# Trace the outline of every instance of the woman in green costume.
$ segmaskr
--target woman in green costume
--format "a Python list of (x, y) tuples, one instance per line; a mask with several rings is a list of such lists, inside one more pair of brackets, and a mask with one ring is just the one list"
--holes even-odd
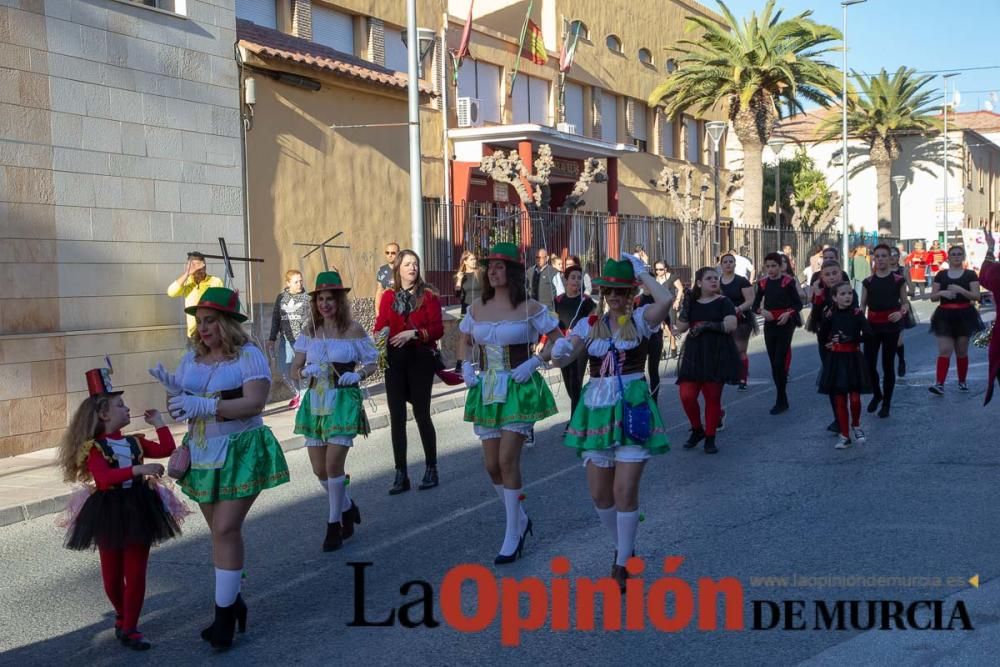
[(291, 367), (292, 377), (309, 380), (310, 386), (296, 414), (294, 432), (304, 436), (312, 468), (328, 496), (329, 511), (326, 535), (321, 549), (328, 552), (340, 549), (343, 541), (354, 534), (354, 525), (361, 522), (359, 509), (348, 496), (345, 474), (346, 457), (357, 434), (368, 436), (369, 430), (359, 383), (374, 371), (377, 358), (375, 346), (362, 325), (352, 319), (351, 309), (346, 296), (350, 289), (344, 286), (340, 275), (335, 270), (318, 274), (315, 290), (310, 292), (311, 323), (306, 325), (294, 345), (295, 354)]
[(248, 319), (240, 311), (238, 293), (223, 287), (208, 288), (197, 304), (184, 310), (196, 318), (197, 327), (191, 338), (193, 350), (185, 354), (174, 374), (159, 365), (149, 372), (164, 385), (170, 397), (168, 408), (174, 418), (189, 421), (183, 444), (190, 451), (190, 467), (179, 483), (184, 493), (198, 503), (212, 534), (213, 559), (215, 566), (215, 620), (201, 635), (218, 650), (231, 647), (237, 623), (245, 630), (248, 609), (239, 593), (244, 562), (243, 523), (259, 492), (289, 482), (289, 472), (280, 445), (261, 417), (268, 395), (271, 379), (267, 357), (250, 340), (240, 324)]
[[(539, 303), (527, 297), (524, 264), (520, 262), (517, 247), (511, 243), (499, 243), (481, 263), (487, 266), (486, 281), (482, 288), (482, 297), (473, 303), (460, 324), (462, 373), (468, 388), (464, 420), (474, 424), (474, 433), (482, 440), (485, 466), (497, 493), (504, 502), (506, 522), (504, 541), (494, 562), (498, 564), (513, 563), (521, 555), (526, 535), (532, 531), (532, 524), (522, 506), (523, 488), (520, 466), (520, 456), (525, 437), (530, 434), (534, 423), (556, 413), (554, 398), (546, 382), (536, 369), (546, 366), (552, 342), (560, 337), (557, 320)], [(547, 342), (540, 354), (531, 354), (541, 336), (547, 336)]]
[[(617, 549), (611, 575), (624, 589), (626, 576), (625, 563), (633, 554), (639, 520), (638, 501), (639, 484), (645, 463), (652, 455), (667, 452), (669, 446), (659, 412), (651, 397), (645, 373), (649, 339), (659, 330), (673, 303), (669, 290), (650, 275), (645, 264), (634, 256), (623, 253), (621, 261), (607, 259), (602, 277), (592, 282), (600, 289), (601, 302), (593, 315), (577, 323), (568, 337), (556, 343), (552, 356), (561, 367), (569, 364), (581, 353), (589, 356), (590, 379), (565, 434), (564, 445), (575, 449), (585, 462), (589, 489), (600, 520), (610, 533)], [(642, 440), (633, 439), (626, 431), (623, 417), (625, 402), (631, 406), (648, 406), (651, 416), (649, 436)], [(633, 309), (632, 305), (639, 282), (653, 299), (653, 303)]]

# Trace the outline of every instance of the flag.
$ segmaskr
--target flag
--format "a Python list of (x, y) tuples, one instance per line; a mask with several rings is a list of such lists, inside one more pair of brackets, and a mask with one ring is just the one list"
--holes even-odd
[[(525, 51), (526, 37), (528, 36), (529, 26), (534, 26), (530, 19), (533, 6), (533, 0), (530, 0), (520, 35), (517, 55), (511, 76), (510, 85), (508, 91), (508, 97), (512, 96), (515, 83), (519, 70), (521, 55)], [(537, 26), (534, 27), (537, 31)]]
[(575, 21), (568, 32), (564, 33), (563, 43), (561, 46), (559, 60), (559, 68), (560, 72), (565, 73), (569, 71), (572, 66), (581, 29), (581, 22)]
[(546, 48), (545, 48), (541, 29), (529, 19), (528, 23), (527, 38), (526, 43), (522, 42), (524, 51), (524, 55), (536, 64), (543, 65), (547, 62), (548, 57)]
[(458, 71), (462, 64), (463, 58), (470, 54), (469, 46), (471, 39), (471, 34), (473, 18), (473, 10), (474, 0), (470, 0), (470, 5), (466, 23), (463, 29), (461, 40), (458, 49), (452, 55), (454, 67), (453, 78), (453, 84), (457, 86), (458, 75)]

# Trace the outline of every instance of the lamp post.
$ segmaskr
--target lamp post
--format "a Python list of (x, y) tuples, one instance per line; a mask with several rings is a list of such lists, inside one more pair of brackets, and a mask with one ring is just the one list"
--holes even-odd
[(949, 164), (948, 153), (949, 149), (948, 142), (948, 108), (949, 104), (948, 95), (948, 80), (960, 74), (959, 72), (953, 72), (942, 75), (944, 90), (943, 112), (944, 116), (943, 121), (943, 223), (944, 243), (946, 248), (948, 244), (948, 219), (949, 207), (948, 194)]
[(848, 237), (849, 231), (849, 193), (848, 180), (849, 176), (847, 112), (848, 106), (847, 93), (848, 89), (847, 54), (847, 19), (849, 6), (862, 3), (867, 0), (841, 0), (843, 11), (843, 58), (842, 113), (842, 141), (843, 163), (842, 202), (842, 249), (841, 254), (842, 260), (846, 262), (848, 257), (849, 243)]
[(897, 241), (902, 239), (902, 233), (901, 220), (902, 216), (901, 197), (902, 191), (906, 183), (906, 177), (902, 175), (896, 175), (891, 178), (897, 194), (898, 218)]
[[(407, 0), (407, 22), (405, 43), (407, 47), (409, 155), (411, 243), (412, 248), (424, 262), (424, 251), (422, 197), (422, 180), (420, 146), (419, 101), (419, 84), (422, 59), (433, 45), (434, 31), (417, 28), (416, 0)], [(422, 49), (422, 43), (429, 44)]]
[(776, 218), (777, 240), (777, 251), (781, 252), (782, 247), (781, 218), (780, 172), (780, 154), (786, 142), (785, 138), (776, 136), (772, 136), (769, 140), (767, 145), (771, 148), (776, 158), (775, 171), (775, 204)]
[[(719, 154), (720, 142), (726, 131), (727, 127), (727, 123), (723, 121), (711, 121), (706, 124), (706, 131), (712, 142), (713, 152), (714, 180), (715, 226), (714, 242), (715, 248), (715, 255), (718, 255), (719, 247), (721, 242), (720, 235), (720, 204), (719, 177), (720, 165)], [(731, 229), (729, 244), (731, 251), (732, 241), (732, 231)]]

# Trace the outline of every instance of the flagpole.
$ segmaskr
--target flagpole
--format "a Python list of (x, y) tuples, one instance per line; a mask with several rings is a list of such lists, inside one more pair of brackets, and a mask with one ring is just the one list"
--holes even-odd
[(510, 86), (508, 92), (508, 96), (512, 96), (513, 93), (514, 83), (519, 72), (520, 62), (524, 46), (524, 42), (527, 31), (528, 25), (533, 7), (533, 0), (530, 0), (520, 35), (518, 48), (515, 63), (510, 82)]

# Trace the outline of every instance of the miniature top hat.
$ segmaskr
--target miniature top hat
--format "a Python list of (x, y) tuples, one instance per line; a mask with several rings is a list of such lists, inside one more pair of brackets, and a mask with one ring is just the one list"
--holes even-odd
[(517, 246), (513, 243), (507, 242), (502, 242), (494, 245), (487, 256), (479, 260), (480, 265), (486, 265), (492, 260), (500, 260), (523, 266)]
[(207, 308), (228, 314), (240, 323), (244, 322), (249, 318), (240, 311), (239, 297), (238, 292), (224, 287), (209, 287), (203, 294), (196, 305), (185, 308), (185, 314), (194, 315), (199, 308)]
[(636, 284), (634, 269), (630, 261), (626, 260), (619, 261), (609, 258), (606, 262), (601, 277), (592, 280), (592, 284), (603, 287), (634, 287)]
[(105, 395), (114, 396), (123, 394), (125, 391), (115, 391), (110, 380), (110, 371), (106, 368), (87, 370), (85, 374), (86, 378), (88, 391), (90, 396), (98, 396)]
[(319, 292), (328, 290), (349, 292), (352, 288), (344, 286), (340, 274), (335, 271), (325, 271), (317, 275), (315, 289), (308, 293), (313, 296)]

